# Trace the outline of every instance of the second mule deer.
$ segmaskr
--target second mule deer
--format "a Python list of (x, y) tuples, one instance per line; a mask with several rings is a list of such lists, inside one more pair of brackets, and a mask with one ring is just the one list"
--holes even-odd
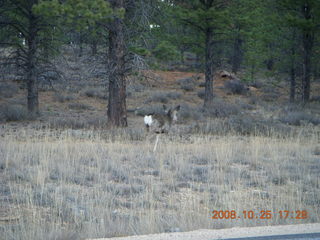
[(171, 127), (172, 123), (175, 123), (178, 119), (177, 114), (180, 109), (180, 105), (179, 105), (174, 108), (168, 108), (164, 105), (163, 104), (164, 114), (159, 114), (153, 113), (146, 115), (145, 114), (144, 121), (145, 125), (148, 132), (150, 131), (150, 127), (155, 133), (164, 133), (168, 131), (170, 129), (165, 129)]

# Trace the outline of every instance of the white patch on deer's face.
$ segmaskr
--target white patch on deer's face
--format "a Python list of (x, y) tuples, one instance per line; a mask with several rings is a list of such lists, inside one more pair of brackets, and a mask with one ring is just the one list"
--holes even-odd
[(151, 126), (153, 122), (152, 115), (147, 115), (144, 117), (144, 121), (145, 125), (150, 126)]
[(177, 121), (178, 120), (177, 115), (177, 111), (173, 111), (172, 118), (173, 121)]

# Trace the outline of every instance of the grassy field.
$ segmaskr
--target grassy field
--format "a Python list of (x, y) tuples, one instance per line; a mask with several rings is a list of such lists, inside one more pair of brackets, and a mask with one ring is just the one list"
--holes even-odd
[[(0, 239), (13, 240), (47, 239), (55, 240), (121, 236), (163, 232), (185, 231), (203, 228), (225, 228), (235, 226), (249, 226), (308, 223), (320, 221), (320, 105), (317, 101), (320, 91), (320, 80), (312, 82), (312, 95), (314, 100), (307, 104), (288, 104), (288, 83), (279, 76), (275, 78), (258, 77), (254, 84), (249, 86), (216, 75), (214, 81), (214, 103), (207, 109), (203, 110), (204, 84), (204, 75), (200, 73), (184, 72), (144, 71), (129, 78), (127, 92), (128, 128), (115, 130), (106, 128), (106, 112), (108, 95), (104, 74), (93, 74), (97, 63), (95, 59), (80, 58), (68, 51), (58, 67), (65, 75), (66, 79), (54, 82), (53, 86), (41, 83), (39, 97), (41, 116), (35, 120), (29, 120), (26, 108), (26, 87), (13, 79), (0, 83)], [(145, 132), (143, 124), (143, 114), (163, 111), (162, 104), (169, 106), (181, 106), (177, 125), (173, 126), (169, 134), (161, 135), (157, 149), (153, 152), (156, 136)], [(237, 211), (237, 219), (211, 219), (213, 210)], [(271, 219), (260, 219), (259, 211), (272, 211)], [(309, 215), (303, 219), (290, 218), (298, 216), (305, 209)], [(279, 211), (290, 211), (290, 216), (281, 218)], [(256, 216), (248, 215), (252, 209)]]
[[(0, 193), (1, 198), (0, 239), (82, 239), (88, 237), (107, 237), (164, 232), (185, 231), (203, 228), (223, 228), (235, 226), (250, 226), (320, 222), (320, 168), (319, 127), (311, 126), (300, 127), (295, 134), (283, 136), (271, 131), (268, 136), (227, 134), (220, 136), (202, 133), (161, 135), (156, 153), (152, 151), (155, 140), (154, 134), (146, 135), (142, 129), (129, 130), (58, 130), (47, 128), (10, 127), (6, 126), (1, 128), (0, 145)], [(279, 210), (297, 211), (302, 210), (308, 211), (308, 217), (304, 219), (280, 219)], [(241, 219), (211, 219), (213, 210), (235, 210)], [(263, 210), (270, 210), (273, 214), (271, 219), (244, 218), (243, 212), (251, 210), (257, 214)]]

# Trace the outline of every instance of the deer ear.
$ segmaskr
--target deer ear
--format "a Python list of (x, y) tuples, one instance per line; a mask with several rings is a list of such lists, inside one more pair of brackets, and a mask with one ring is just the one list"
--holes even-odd
[(180, 105), (179, 105), (174, 109), (177, 111), (181, 110), (180, 109)]
[(163, 109), (166, 110), (167, 110), (167, 108), (165, 104), (163, 104)]

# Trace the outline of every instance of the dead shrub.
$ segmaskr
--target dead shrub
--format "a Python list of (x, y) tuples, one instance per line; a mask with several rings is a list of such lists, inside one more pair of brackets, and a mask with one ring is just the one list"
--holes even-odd
[(180, 118), (182, 122), (188, 120), (199, 120), (203, 118), (203, 113), (201, 107), (197, 107), (191, 106), (187, 104), (183, 103), (181, 106), (180, 110), (178, 114), (179, 114), (179, 118)]
[(255, 81), (253, 82), (249, 85), (255, 88), (259, 88), (258, 89), (263, 87), (264, 83), (263, 85), (263, 82), (259, 81)]
[(127, 86), (127, 91), (130, 92), (142, 92), (144, 91), (146, 87), (143, 85), (138, 83), (136, 84), (131, 84)]
[(314, 96), (309, 100), (312, 102), (320, 102), (320, 96)]
[(65, 117), (61, 118), (52, 119), (49, 121), (49, 125), (51, 128), (60, 129), (79, 129), (92, 128), (97, 129), (105, 127), (107, 123), (107, 119), (105, 117), (101, 117), (81, 118), (68, 117)]
[(278, 98), (281, 94), (277, 88), (278, 87), (269, 84), (269, 85), (264, 86), (261, 88), (263, 93), (261, 97), (262, 100), (269, 102), (271, 102)]
[(264, 93), (261, 97), (261, 99), (267, 102), (271, 102), (276, 100), (274, 99), (278, 99), (279, 95), (277, 92), (270, 92), (268, 93)]
[(248, 115), (236, 115), (231, 117), (223, 119), (216, 119), (213, 121), (208, 121), (205, 123), (196, 123), (191, 126), (187, 131), (187, 133), (192, 134), (217, 135), (225, 136), (226, 134), (247, 135), (257, 135), (268, 136), (272, 135), (283, 136), (290, 136), (294, 133), (293, 129), (285, 125), (269, 120), (259, 120), (252, 117)]
[(159, 92), (155, 93), (146, 101), (151, 102), (156, 102), (167, 103), (169, 99), (168, 98), (166, 93), (164, 92)]
[(104, 90), (100, 88), (89, 88), (84, 91), (84, 93), (87, 97), (98, 98), (103, 99), (107, 99), (107, 94), (105, 94), (105, 90)]
[(181, 97), (182, 94), (177, 92), (154, 92), (152, 96), (147, 99), (146, 103), (155, 102), (168, 103), (170, 99), (175, 100)]
[(196, 83), (196, 79), (193, 77), (188, 77), (190, 78), (185, 78), (177, 80), (177, 81), (179, 84), (181, 88), (182, 89), (186, 91), (193, 91), (195, 88)]
[(231, 115), (235, 115), (240, 113), (240, 108), (239, 106), (235, 104), (229, 103), (223, 100), (224, 99), (215, 98), (211, 104), (205, 109), (204, 110), (205, 115), (209, 117), (214, 117), (223, 118), (227, 117)]
[(24, 106), (20, 105), (12, 104), (14, 105), (5, 105), (1, 107), (0, 108), (0, 119), (2, 119), (6, 121), (18, 121), (27, 120), (29, 116), (28, 117), (28, 112), (26, 108)]
[(199, 91), (198, 92), (197, 94), (199, 98), (204, 99), (205, 97), (205, 90), (203, 89)]
[(320, 146), (316, 146), (318, 147), (315, 147), (314, 152), (313, 151), (314, 155), (320, 155)]
[(19, 89), (18, 88), (16, 85), (7, 83), (1, 83), (0, 86), (0, 96), (6, 98), (11, 98), (16, 95)]
[(197, 85), (200, 87), (205, 87), (205, 82), (201, 82)]
[(224, 88), (229, 92), (232, 94), (246, 94), (248, 90), (248, 88), (239, 80), (229, 80), (224, 83)]
[(63, 103), (69, 101), (71, 101), (75, 99), (75, 97), (70, 95), (65, 95), (58, 92), (56, 92), (53, 96), (53, 101)]
[(93, 110), (93, 107), (92, 106), (81, 103), (71, 103), (68, 105), (69, 109), (76, 110)]
[(184, 84), (186, 85), (181, 85), (181, 89), (185, 90), (186, 91), (193, 91), (195, 89), (195, 85), (191, 84)]
[(163, 109), (163, 105), (159, 104), (155, 104), (157, 105), (142, 106), (144, 107), (137, 108), (135, 111), (135, 114), (139, 116), (144, 116), (152, 113), (159, 114), (163, 114), (164, 110)]
[(301, 126), (299, 125), (311, 124), (309, 123), (316, 125), (320, 124), (320, 118), (310, 114), (300, 111), (292, 111), (294, 112), (289, 112), (284, 115), (280, 116), (279, 120), (283, 123), (290, 125)]

